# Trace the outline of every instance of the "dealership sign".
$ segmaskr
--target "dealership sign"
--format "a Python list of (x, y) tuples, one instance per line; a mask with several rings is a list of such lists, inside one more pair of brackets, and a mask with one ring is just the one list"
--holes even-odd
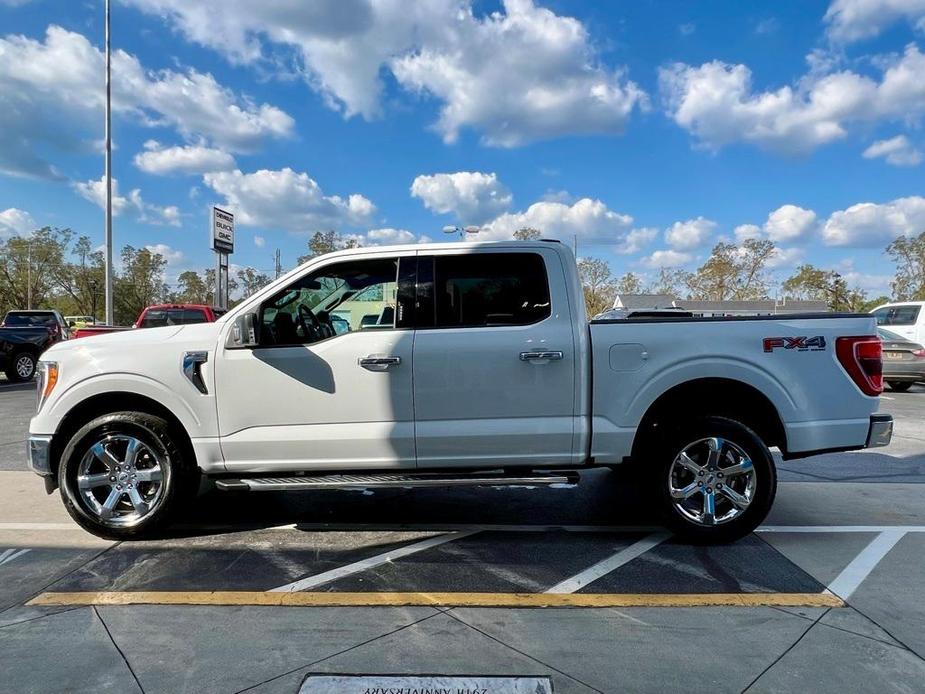
[(221, 253), (233, 253), (234, 249), (234, 214), (213, 206), (211, 219), (212, 239), (212, 249)]

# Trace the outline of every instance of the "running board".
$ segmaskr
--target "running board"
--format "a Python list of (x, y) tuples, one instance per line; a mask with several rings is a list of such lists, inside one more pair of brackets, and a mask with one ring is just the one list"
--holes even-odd
[(230, 479), (226, 478), (215, 480), (216, 487), (223, 491), (270, 491), (372, 489), (436, 487), (477, 486), (526, 486), (573, 485), (578, 483), (578, 472), (568, 472), (542, 473), (533, 472), (529, 475), (517, 476), (490, 472), (465, 475), (432, 473), (404, 474), (383, 473), (379, 474), (341, 474), (280, 477), (257, 477)]

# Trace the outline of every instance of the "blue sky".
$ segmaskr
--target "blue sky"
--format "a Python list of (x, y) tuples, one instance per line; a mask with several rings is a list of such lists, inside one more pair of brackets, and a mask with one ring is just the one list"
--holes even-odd
[[(118, 182), (115, 245), (155, 246), (169, 258), (171, 278), (184, 269), (210, 267), (206, 212), (213, 202), (233, 208), (239, 221), (234, 263), (270, 270), (275, 248), (290, 267), (313, 231), (334, 228), (367, 244), (443, 237), (444, 224), (480, 224), (483, 238), (503, 238), (524, 224), (579, 245), (580, 253), (609, 259), (616, 274), (632, 271), (652, 278), (662, 265), (694, 269), (717, 240), (761, 236), (778, 244), (775, 273), (784, 278), (799, 261), (835, 268), (873, 294), (887, 292), (892, 268), (882, 249), (896, 235), (925, 232), (925, 132), (925, 0), (564, 2), (434, 0), (415, 4), (393, 0), (263, 0), (113, 0), (115, 176)], [(69, 226), (101, 243), (102, 1), (0, 0), (0, 234), (22, 233), (34, 225)]]

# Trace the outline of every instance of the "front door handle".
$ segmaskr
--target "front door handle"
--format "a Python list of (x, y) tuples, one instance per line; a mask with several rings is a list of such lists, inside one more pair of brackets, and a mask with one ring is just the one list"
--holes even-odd
[(370, 370), (383, 371), (393, 366), (398, 366), (401, 362), (400, 356), (375, 356), (371, 355), (366, 357), (362, 357), (358, 359), (359, 366)]
[(556, 361), (561, 360), (565, 357), (562, 351), (526, 351), (520, 353), (519, 357), (521, 361)]

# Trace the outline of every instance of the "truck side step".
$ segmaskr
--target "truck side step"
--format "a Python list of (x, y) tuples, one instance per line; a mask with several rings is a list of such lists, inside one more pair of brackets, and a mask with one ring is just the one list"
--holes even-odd
[(223, 491), (271, 491), (369, 489), (466, 486), (512, 486), (573, 485), (578, 483), (578, 474), (574, 471), (539, 472), (533, 471), (525, 475), (511, 475), (496, 471), (489, 471), (466, 474), (426, 473), (388, 473), (305, 475), (281, 477), (266, 477), (226, 478), (215, 480), (216, 487)]

